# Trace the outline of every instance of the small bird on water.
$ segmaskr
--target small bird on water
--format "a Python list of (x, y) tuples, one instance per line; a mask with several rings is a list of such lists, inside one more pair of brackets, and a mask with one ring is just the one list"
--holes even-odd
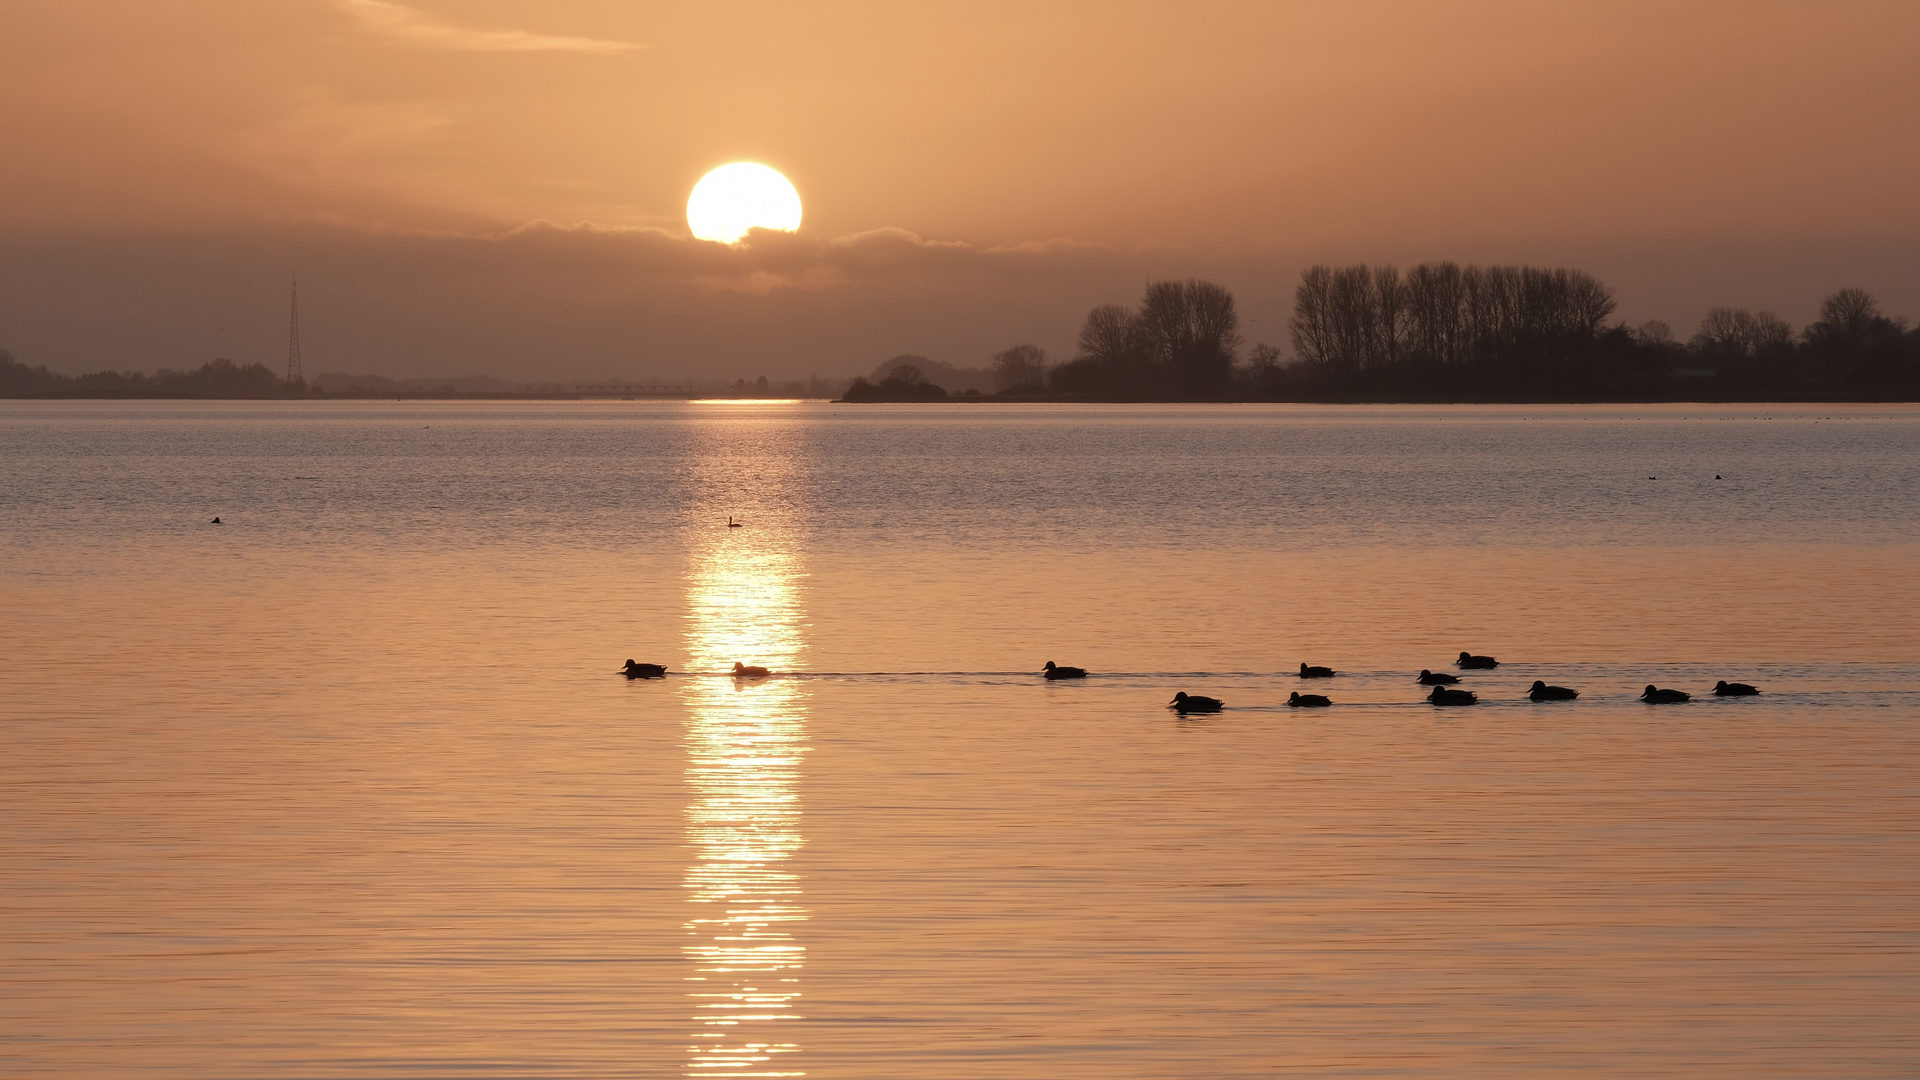
[(1189, 695), (1184, 692), (1177, 692), (1173, 700), (1167, 706), (1182, 714), (1190, 712), (1220, 712), (1224, 704), (1220, 699), (1198, 695)]
[(1754, 696), (1760, 693), (1759, 689), (1749, 684), (1739, 683), (1730, 683), (1720, 680), (1714, 688), (1714, 693), (1718, 696)]
[(1547, 685), (1541, 680), (1535, 680), (1528, 696), (1534, 702), (1565, 700), (1572, 700), (1578, 698), (1578, 692), (1569, 688), (1564, 687)]
[(1299, 677), (1303, 679), (1314, 678), (1331, 678), (1336, 674), (1334, 670), (1328, 667), (1320, 666), (1310, 666), (1304, 662), (1300, 664)]
[(1680, 690), (1658, 688), (1652, 684), (1648, 684), (1639, 700), (1649, 703), (1682, 703), (1690, 701), (1690, 695)]
[(1464, 651), (1459, 654), (1457, 666), (1463, 669), (1491, 669), (1498, 667), (1498, 661), (1490, 656), (1474, 655)]
[(1058, 666), (1050, 659), (1043, 667), (1043, 677), (1048, 680), (1073, 679), (1085, 678), (1088, 674), (1084, 668), (1065, 666)]
[(767, 668), (756, 666), (746, 666), (736, 660), (731, 676), (737, 679), (746, 678), (757, 679), (769, 677), (770, 673)]
[(216, 516), (210, 523), (215, 524), (223, 524), (221, 518)]
[(1426, 700), (1437, 706), (1469, 706), (1477, 703), (1477, 695), (1470, 691), (1450, 689), (1436, 684)]
[(638, 663), (633, 659), (629, 658), (621, 672), (629, 679), (648, 679), (664, 677), (668, 670), (662, 665)]
[(1429, 685), (1456, 684), (1460, 681), (1458, 677), (1445, 673), (1435, 673), (1423, 668), (1417, 677), (1417, 681), (1423, 685)]
[(743, 527), (743, 523), (735, 522), (732, 516), (729, 516), (728, 527), (731, 528), (739, 528)]
[(1301, 694), (1293, 691), (1287, 704), (1290, 707), (1328, 707), (1332, 704), (1331, 699), (1323, 695), (1311, 694)]

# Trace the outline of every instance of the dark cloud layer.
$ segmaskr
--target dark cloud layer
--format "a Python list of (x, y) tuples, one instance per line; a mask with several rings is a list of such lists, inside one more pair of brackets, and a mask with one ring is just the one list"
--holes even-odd
[(1298, 270), (1313, 261), (1518, 261), (1580, 265), (1619, 288), (1623, 319), (1665, 318), (1684, 331), (1715, 303), (1769, 308), (1803, 323), (1824, 291), (1851, 283), (1877, 291), (1891, 311), (1920, 315), (1920, 246), (1910, 240), (1632, 241), (1356, 251), (1346, 246), (1241, 252), (1115, 248), (1061, 241), (1000, 248), (935, 241), (890, 228), (839, 238), (759, 232), (735, 248), (655, 232), (539, 224), (492, 234), (385, 230), (331, 224), (218, 232), (118, 232), (0, 241), (0, 346), (63, 371), (194, 366), (214, 356), (279, 366), (286, 356), (289, 276), (300, 274), (304, 357), (308, 371), (335, 370), (406, 376), (488, 374), (517, 379), (659, 378), (664, 380), (854, 374), (905, 351), (968, 367), (1010, 344), (1033, 341), (1060, 357), (1070, 353), (1080, 318), (1093, 304), (1131, 301), (1149, 278), (1204, 276), (1235, 289), (1249, 340), (1283, 344)]

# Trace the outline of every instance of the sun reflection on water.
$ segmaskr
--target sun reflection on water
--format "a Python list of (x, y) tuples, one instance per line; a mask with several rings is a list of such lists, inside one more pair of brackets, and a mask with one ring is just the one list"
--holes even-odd
[[(803, 843), (797, 785), (806, 744), (806, 696), (799, 682), (779, 675), (797, 668), (804, 647), (798, 559), (768, 529), (745, 533), (722, 529), (704, 550), (696, 550), (688, 587), (687, 677), (682, 692), (688, 708), (688, 782), (694, 796), (688, 812), (688, 836), (696, 856), (684, 879), (694, 911), (686, 926), (694, 941), (684, 947), (696, 970), (690, 978), (695, 1024), (687, 1074), (705, 1077), (768, 1077), (805, 1075), (788, 1067), (798, 1047), (792, 1031), (805, 952), (792, 931), (806, 919), (798, 877), (787, 865)], [(721, 675), (739, 661), (772, 669), (773, 679), (739, 681)]]

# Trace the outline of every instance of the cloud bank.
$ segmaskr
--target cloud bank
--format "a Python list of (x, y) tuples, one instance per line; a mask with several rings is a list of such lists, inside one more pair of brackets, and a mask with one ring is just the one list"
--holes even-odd
[(577, 37), (543, 35), (520, 31), (491, 31), (464, 29), (437, 22), (411, 8), (384, 0), (335, 0), (335, 6), (350, 17), (363, 32), (391, 43), (438, 50), (478, 52), (564, 52), (612, 54), (632, 51), (645, 47), (636, 43)]

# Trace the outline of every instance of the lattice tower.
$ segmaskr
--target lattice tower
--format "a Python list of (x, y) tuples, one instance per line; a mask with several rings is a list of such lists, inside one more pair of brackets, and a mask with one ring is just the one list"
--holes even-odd
[(298, 384), (302, 379), (299, 322), (297, 274), (292, 283), (289, 353), (286, 378), (289, 384)]

